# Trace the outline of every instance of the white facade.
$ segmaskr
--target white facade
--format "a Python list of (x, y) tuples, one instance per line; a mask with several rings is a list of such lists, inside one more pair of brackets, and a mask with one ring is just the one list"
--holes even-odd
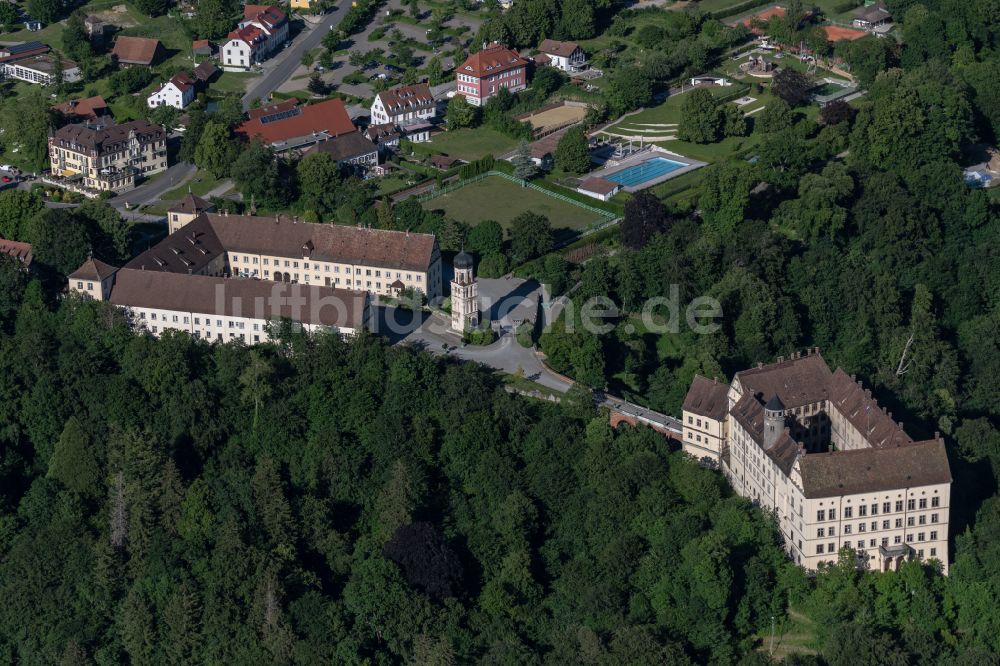
[(147, 100), (147, 103), (150, 108), (155, 108), (161, 106), (171, 106), (178, 109), (183, 109), (192, 102), (194, 101), (195, 94), (194, 87), (189, 85), (185, 86), (179, 86), (173, 81), (168, 81), (150, 95)]
[(254, 46), (243, 39), (235, 38), (226, 42), (221, 49), (223, 69), (226, 71), (241, 71), (249, 69), (258, 61), (254, 51)]
[[(45, 56), (39, 56), (40, 59), (30, 59), (23, 61), (3, 64), (0, 68), (0, 78), (11, 78), (35, 84), (46, 86), (54, 82), (54, 69), (52, 61)], [(68, 62), (63, 71), (63, 81), (67, 83), (74, 83), (81, 80), (81, 72), (77, 65)]]
[(455, 276), (451, 283), (451, 295), (452, 329), (461, 332), (478, 327), (480, 320), (480, 306), (478, 294), (478, 285), (474, 276), (472, 258), (464, 252), (455, 257)]

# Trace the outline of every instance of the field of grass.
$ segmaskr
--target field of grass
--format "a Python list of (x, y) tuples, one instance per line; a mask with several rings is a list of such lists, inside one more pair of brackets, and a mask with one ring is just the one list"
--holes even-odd
[(428, 146), (438, 153), (468, 161), (477, 160), (489, 154), (497, 157), (514, 149), (517, 145), (517, 141), (492, 129), (486, 128), (470, 129), (466, 128), (442, 133), (435, 136)]
[(492, 219), (500, 223), (504, 228), (508, 228), (512, 220), (522, 213), (529, 211), (547, 216), (554, 230), (564, 230), (563, 233), (580, 231), (601, 220), (602, 216), (578, 206), (555, 198), (529, 188), (524, 188), (508, 180), (498, 177), (489, 177), (459, 189), (426, 201), (423, 205), (427, 210), (442, 210), (445, 216), (474, 226), (483, 220)]
[(211, 93), (238, 93), (242, 95), (245, 91), (248, 81), (257, 77), (258, 75), (253, 73), (237, 72), (222, 72), (215, 81), (211, 83), (209, 88)]
[(206, 171), (199, 169), (191, 180), (186, 183), (163, 194), (160, 198), (165, 201), (181, 200), (188, 192), (190, 187), (190, 192), (198, 196), (202, 197), (219, 185), (221, 181), (216, 178)]

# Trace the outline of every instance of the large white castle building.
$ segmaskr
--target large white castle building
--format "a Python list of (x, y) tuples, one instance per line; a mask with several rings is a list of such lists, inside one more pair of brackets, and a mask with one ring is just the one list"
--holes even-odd
[(836, 562), (845, 547), (855, 552), (859, 566), (880, 571), (895, 569), (906, 559), (939, 562), (945, 574), (948, 570), (948, 531), (951, 477), (944, 441), (939, 437), (915, 442), (857, 379), (838, 369), (832, 373), (817, 349), (737, 373), (730, 384), (697, 375), (683, 403), (683, 448), (688, 454), (717, 463), (735, 490), (763, 508), (773, 512), (791, 559), (811, 571), (822, 563)]

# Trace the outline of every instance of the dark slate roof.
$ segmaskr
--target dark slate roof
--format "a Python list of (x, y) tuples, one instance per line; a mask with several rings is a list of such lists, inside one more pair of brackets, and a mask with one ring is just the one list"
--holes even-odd
[(473, 266), (473, 257), (467, 253), (463, 251), (454, 257), (453, 264), (454, 268), (459, 269), (467, 269)]
[(119, 269), (92, 257), (82, 264), (78, 269), (68, 276), (69, 279), (80, 280), (102, 281)]
[(783, 411), (785, 407), (781, 400), (776, 394), (772, 394), (770, 398), (765, 405), (765, 409), (771, 411)]
[(819, 351), (813, 353), (785, 359), (778, 362), (739, 372), (733, 380), (739, 381), (744, 391), (768, 396), (776, 394), (787, 408), (794, 408), (822, 401), (828, 398), (828, 384), (832, 374)]

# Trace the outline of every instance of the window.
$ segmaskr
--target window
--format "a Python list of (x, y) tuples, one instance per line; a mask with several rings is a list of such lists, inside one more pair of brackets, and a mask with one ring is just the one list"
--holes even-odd
[(915, 510), (915, 504), (916, 504), (914, 499), (909, 499), (907, 502), (907, 510), (911, 510), (909, 511)]
[(827, 547), (828, 548), (828, 552), (832, 554), (836, 552), (836, 544), (834, 543), (829, 543)]
[(895, 511), (900, 513), (903, 509), (903, 501), (899, 500), (895, 502)]
[(924, 532), (920, 532), (917, 536), (917, 541), (921, 542), (925, 541), (925, 534)]
[(853, 517), (853, 508), (851, 507), (846, 507), (844, 510), (844, 517), (845, 519), (849, 519)]
[(866, 526), (867, 527), (866, 523), (863, 522), (858, 524), (858, 531), (863, 534), (866, 530)]
[(836, 509), (830, 509), (829, 512), (829, 520), (835, 520)]
[(921, 549), (917, 551), (917, 554), (919, 558), (923, 558), (924, 556), (924, 550)]
[(920, 515), (918, 518), (918, 524), (921, 525), (927, 524), (926, 523), (927, 518), (926, 515)]
[(872, 504), (871, 507), (871, 515), (873, 516), (878, 515), (878, 504)]
[(817, 538), (821, 538), (826, 536), (824, 528), (818, 528), (817, 531)]
[(857, 546), (858, 550), (860, 550), (864, 549), (864, 544), (865, 544), (864, 540), (858, 540), (857, 542)]
[(931, 507), (936, 509), (939, 505), (939, 497), (935, 496), (931, 498)]
[(914, 518), (913, 516), (909, 516), (908, 518), (907, 516), (907, 526), (913, 526), (914, 524)]
[(867, 505), (861, 505), (858, 507), (859, 511), (858, 513), (859, 517), (863, 517), (867, 515)]
[(882, 523), (882, 529), (885, 530), (890, 528), (890, 521), (888, 520), (883, 520)]
[(157, 315), (154, 311), (154, 313), (151, 313), (151, 318), (152, 320), (156, 320), (157, 319)]
[(200, 325), (200, 318), (196, 317), (194, 319), (194, 324), (196, 325)]
[(883, 513), (890, 513), (891, 509), (891, 503), (889, 502), (884, 502), (882, 506), (882, 509)]
[(927, 500), (926, 498), (923, 498), (919, 499), (918, 507), (921, 509), (926, 509), (927, 507)]
[(818, 510), (817, 513), (817, 521), (824, 521), (825, 519), (825, 510)]
[(938, 515), (937, 513), (933, 513), (930, 517), (932, 525), (938, 523)]
[(852, 533), (852, 526), (850, 525), (845, 525), (844, 530), (844, 535), (848, 535)]
[(936, 548), (931, 548), (930, 551), (930, 557), (936, 557)]
[(938, 532), (936, 531), (931, 531), (930, 534), (930, 540), (934, 541), (937, 540), (938, 536)]
[(902, 518), (898, 518), (896, 519), (895, 520), (895, 528), (902, 528), (903, 526), (902, 522), (903, 524)]
[(830, 537), (835, 536), (835, 527), (831, 526), (830, 528), (829, 526), (828, 533)]
[(183, 319), (183, 323), (185, 324), (189, 324), (189, 319), (188, 317), (184, 317)]
[(898, 535), (897, 534), (894, 538), (894, 544), (900, 544), (902, 541), (901, 537)]
[(83, 285), (82, 281), (78, 281), (77, 284), (77, 288), (78, 290), (82, 290), (83, 289)]
[(914, 535), (911, 533), (907, 534), (906, 535), (906, 542), (909, 543), (913, 541)]
[(824, 545), (819, 543), (816, 547), (816, 554), (823, 554), (824, 552)]

